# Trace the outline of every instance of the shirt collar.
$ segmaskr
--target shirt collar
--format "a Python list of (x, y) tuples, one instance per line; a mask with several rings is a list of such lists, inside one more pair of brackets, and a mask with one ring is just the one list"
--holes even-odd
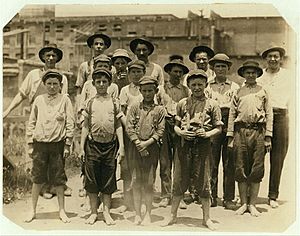
[[(212, 84), (217, 83), (216, 78), (215, 76), (210, 82), (209, 80), (209, 84)], [(232, 81), (231, 81), (227, 78), (226, 77), (225, 84), (231, 85), (232, 83)]]

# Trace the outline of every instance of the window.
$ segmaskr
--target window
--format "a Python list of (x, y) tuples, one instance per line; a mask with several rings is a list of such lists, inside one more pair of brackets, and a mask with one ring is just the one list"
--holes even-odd
[(36, 39), (35, 35), (29, 34), (28, 38), (29, 44), (30, 45), (35, 45), (36, 43)]
[(60, 33), (63, 32), (63, 27), (65, 26), (61, 25), (57, 25), (56, 30), (56, 32)]
[(74, 32), (74, 30), (78, 29), (78, 25), (71, 25), (70, 28), (70, 32)]
[(115, 31), (121, 31), (122, 29), (121, 24), (114, 24), (113, 29)]
[(129, 31), (128, 34), (129, 37), (133, 37), (137, 35), (136, 31)]
[(22, 39), (23, 39), (22, 34), (17, 34), (16, 39), (16, 44), (17, 46), (21, 45)]
[(21, 54), (20, 53), (16, 53), (15, 56), (17, 59), (21, 59)]
[(45, 25), (45, 27), (44, 31), (46, 32), (50, 32), (50, 25)]
[(3, 57), (9, 57), (9, 54), (5, 53), (4, 52)]
[(30, 52), (27, 56), (27, 58), (30, 58), (28, 59), (33, 58), (35, 57), (35, 54), (31, 53)]
[(3, 37), (4, 39), (4, 46), (9, 46), (10, 42), (10, 37)]
[(107, 30), (107, 26), (104, 24), (100, 24), (98, 28), (98, 30), (102, 32)]

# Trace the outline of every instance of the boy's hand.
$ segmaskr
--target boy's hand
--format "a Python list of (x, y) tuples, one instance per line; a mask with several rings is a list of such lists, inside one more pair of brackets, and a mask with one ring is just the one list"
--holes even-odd
[(271, 150), (271, 137), (267, 136), (265, 138), (264, 146), (265, 144), (266, 152), (270, 152)]
[(143, 151), (139, 151), (139, 152), (142, 157), (146, 157), (149, 156), (149, 152), (145, 149)]
[(228, 146), (227, 144), (228, 148), (233, 148), (233, 141), (234, 141), (233, 137), (228, 137)]
[(181, 130), (180, 132), (180, 136), (187, 140), (191, 140), (195, 139), (196, 135), (196, 133), (192, 131), (185, 130)]
[(64, 155), (63, 153), (64, 158), (67, 158), (70, 154), (70, 147), (72, 146), (68, 145), (65, 145), (64, 148)]
[(85, 161), (85, 152), (83, 149), (79, 155), (80, 161), (82, 165)]
[(196, 135), (199, 137), (204, 138), (208, 138), (208, 137), (204, 129), (202, 127), (200, 130), (199, 128), (196, 132)]
[(141, 152), (145, 150), (146, 150), (146, 149), (149, 145), (150, 144), (146, 141), (140, 141), (140, 142), (136, 144), (137, 148), (138, 148), (139, 152)]
[(116, 158), (117, 160), (118, 158), (118, 163), (121, 163), (125, 156), (125, 151), (123, 146), (120, 146), (117, 153)]
[(32, 157), (33, 149), (33, 145), (34, 144), (30, 143), (28, 145), (28, 154), (31, 159)]

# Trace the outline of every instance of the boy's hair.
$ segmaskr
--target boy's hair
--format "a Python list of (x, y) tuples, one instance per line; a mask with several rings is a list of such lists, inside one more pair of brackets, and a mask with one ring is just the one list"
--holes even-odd
[(92, 78), (94, 82), (97, 78), (99, 78), (100, 75), (105, 75), (107, 78), (110, 84), (112, 81), (112, 75), (111, 71), (106, 69), (101, 68), (97, 68), (93, 71)]
[(46, 70), (42, 76), (42, 80), (44, 84), (45, 83), (47, 79), (51, 76), (57, 78), (61, 84), (62, 82), (63, 75), (56, 69), (48, 69), (47, 72)]
[(187, 81), (188, 86), (189, 84), (192, 79), (196, 79), (196, 78), (205, 80), (206, 84), (208, 79), (207, 75), (204, 70), (198, 69), (194, 70), (193, 70), (188, 74)]

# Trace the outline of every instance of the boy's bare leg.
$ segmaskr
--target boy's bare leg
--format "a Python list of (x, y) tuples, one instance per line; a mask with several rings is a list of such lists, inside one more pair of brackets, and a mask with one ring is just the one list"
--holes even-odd
[(59, 185), (61, 186), (57, 186), (56, 189), (57, 196), (59, 208), (59, 218), (60, 218), (62, 222), (67, 223), (71, 222), (70, 221), (70, 220), (66, 214), (64, 204), (64, 185)]
[(203, 213), (203, 225), (207, 227), (211, 230), (216, 230), (217, 228), (216, 229), (216, 224), (215, 224), (211, 221), (209, 211), (210, 213), (210, 198), (201, 198), (202, 207)]
[(261, 214), (260, 213), (257, 209), (255, 205), (257, 201), (258, 192), (259, 192), (260, 183), (251, 183), (250, 188), (250, 200), (248, 210), (249, 210), (251, 215), (255, 217), (257, 217)]
[(132, 196), (131, 191), (128, 191), (129, 187), (130, 187), (131, 181), (127, 180), (123, 180), (123, 194), (124, 198), (123, 205), (118, 209), (120, 213), (122, 213), (126, 211), (129, 207), (132, 201), (130, 200), (132, 200)]
[(146, 211), (143, 221), (140, 223), (143, 225), (149, 225), (151, 222), (151, 214), (153, 198), (153, 187), (151, 186), (149, 187), (145, 187), (145, 196), (144, 194), (145, 199)]
[(141, 201), (142, 195), (141, 188), (136, 186), (134, 186), (133, 189), (133, 197), (135, 213), (135, 217), (134, 224), (137, 225), (141, 224), (142, 220), (141, 215), (141, 206), (142, 202)]
[(247, 211), (247, 207), (248, 191), (248, 184), (245, 182), (239, 182), (238, 185), (239, 193), (241, 202), (241, 206), (236, 212), (237, 215), (241, 215), (245, 213)]
[(166, 221), (165, 221), (160, 225), (163, 227), (174, 224), (177, 222), (177, 214), (178, 208), (182, 199), (183, 199), (183, 196), (181, 195), (179, 196), (173, 196), (172, 198), (171, 209), (171, 213), (170, 218)]
[(29, 214), (28, 217), (23, 221), (28, 223), (35, 219), (36, 215), (36, 208), (40, 192), (43, 185), (44, 184), (37, 184), (33, 183), (32, 188), (32, 210)]
[(93, 193), (87, 192), (87, 194), (90, 200), (91, 211), (91, 215), (89, 217), (85, 222), (87, 224), (91, 224), (91, 225), (95, 223), (97, 220), (97, 215), (98, 199), (98, 195), (97, 193)]
[(116, 223), (112, 218), (110, 214), (111, 200), (111, 194), (104, 194), (102, 195), (103, 197), (103, 214), (105, 222), (108, 225), (115, 225)]

